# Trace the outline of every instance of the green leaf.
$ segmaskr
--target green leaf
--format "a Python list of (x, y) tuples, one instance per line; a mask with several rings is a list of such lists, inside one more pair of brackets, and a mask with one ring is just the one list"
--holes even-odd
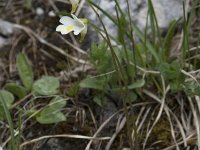
[(20, 99), (26, 96), (27, 92), (25, 88), (22, 86), (18, 85), (14, 83), (10, 83), (6, 84), (4, 88), (8, 91), (15, 95)]
[(103, 95), (96, 95), (93, 99), (93, 101), (97, 104), (102, 107), (108, 102), (108, 99)]
[[(139, 80), (134, 83), (130, 85), (128, 85), (127, 89), (128, 87), (128, 90), (136, 89), (137, 88), (141, 88), (143, 85), (144, 87), (145, 81), (146, 80), (142, 79), (140, 80)], [(113, 91), (117, 91), (122, 89), (125, 90), (126, 88), (127, 87), (123, 87), (121, 88), (115, 88), (111, 90)]]
[(89, 88), (99, 90), (103, 90), (105, 87), (105, 80), (100, 80), (99, 78), (99, 80), (96, 78), (87, 78), (83, 80), (80, 82), (80, 87), (83, 88)]
[(0, 104), (3, 104), (1, 102), (4, 100), (6, 104), (6, 105), (9, 109), (10, 107), (14, 101), (14, 97), (13, 94), (8, 91), (4, 90), (0, 90)]
[(196, 95), (200, 96), (200, 86), (196, 81), (192, 80), (193, 81), (188, 81), (183, 84), (183, 88), (187, 95), (192, 96)]
[(142, 79), (140, 80), (139, 80), (132, 84), (128, 86), (128, 88), (129, 90), (142, 87), (143, 85), (144, 87), (145, 81), (146, 80)]
[(58, 89), (60, 85), (59, 80), (56, 78), (52, 76), (43, 76), (42, 78), (34, 82), (33, 86), (32, 91), (34, 94), (39, 95), (48, 96), (53, 95), (58, 93)]
[(24, 5), (27, 9), (31, 9), (32, 7), (32, 0), (24, 0)]
[(65, 115), (61, 112), (61, 110), (66, 104), (66, 100), (61, 97), (57, 97), (55, 98), (50, 102), (48, 106), (44, 108), (41, 112), (37, 114), (36, 119), (39, 123), (44, 124), (48, 124), (57, 123), (63, 121), (67, 120), (66, 119)]
[(106, 73), (114, 69), (112, 61), (112, 56), (110, 50), (108, 50), (108, 47), (106, 43), (102, 43), (97, 46), (97, 45), (93, 43), (91, 46), (90, 57), (90, 59), (96, 69), (97, 69), (98, 73), (102, 73), (100, 74)]
[(59, 111), (53, 110), (50, 108), (48, 109), (44, 109), (40, 114), (40, 116), (36, 117), (36, 119), (39, 123), (44, 124), (49, 124), (56, 123), (64, 121), (66, 121), (66, 118), (63, 113)]
[(14, 96), (12, 95), (13, 94), (5, 90), (0, 90), (0, 120), (4, 119), (6, 117), (4, 112), (3, 103), (4, 100), (5, 104), (7, 107), (9, 109), (14, 101)]
[(28, 60), (28, 59), (25, 54), (21, 53), (17, 55), (17, 58), (16, 63), (20, 78), (23, 84), (27, 90), (30, 90), (32, 86), (33, 82), (33, 74), (31, 66)]
[(49, 102), (49, 107), (51, 107), (56, 110), (60, 110), (62, 108), (66, 105), (66, 100), (63, 98), (59, 96), (58, 96), (51, 100), (50, 104)]
[(131, 90), (125, 98), (125, 101), (128, 103), (132, 102), (131, 103), (136, 101), (138, 97), (137, 96), (135, 92), (132, 91)]
[(173, 62), (169, 64), (167, 63), (162, 63), (159, 65), (159, 69), (161, 73), (165, 79), (165, 80), (169, 82), (171, 89), (171, 90), (175, 92), (181, 89), (181, 86), (184, 81), (184, 76), (181, 71), (181, 67), (179, 63), (175, 61), (173, 61)]
[(181, 74), (182, 75), (181, 71), (181, 67), (179, 63), (175, 61), (170, 64), (168, 63), (162, 63), (159, 65), (159, 69), (161, 73), (165, 78), (166, 79), (171, 80), (175, 80), (179, 78), (180, 78)]

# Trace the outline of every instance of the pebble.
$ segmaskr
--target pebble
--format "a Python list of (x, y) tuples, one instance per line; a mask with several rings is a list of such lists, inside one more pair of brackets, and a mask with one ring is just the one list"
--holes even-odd
[(56, 15), (54, 11), (49, 11), (48, 16), (51, 17), (55, 17)]
[(44, 15), (44, 11), (41, 7), (37, 7), (39, 8), (36, 8), (36, 13), (39, 17), (40, 16)]
[(5, 21), (1, 19), (0, 20), (0, 34), (2, 34), (2, 35), (7, 37), (13, 34), (14, 32), (14, 27), (12, 23)]

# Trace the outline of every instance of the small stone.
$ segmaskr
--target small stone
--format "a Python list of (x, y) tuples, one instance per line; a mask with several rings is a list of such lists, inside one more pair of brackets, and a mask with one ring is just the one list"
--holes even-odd
[(51, 11), (48, 13), (49, 17), (55, 17), (57, 15), (53, 12), (55, 11)]
[(44, 14), (44, 10), (42, 8), (38, 7), (37, 9), (36, 7), (36, 13), (38, 16), (42, 16)]
[(0, 19), (0, 34), (1, 34), (7, 37), (13, 34), (14, 32), (14, 25), (11, 23)]

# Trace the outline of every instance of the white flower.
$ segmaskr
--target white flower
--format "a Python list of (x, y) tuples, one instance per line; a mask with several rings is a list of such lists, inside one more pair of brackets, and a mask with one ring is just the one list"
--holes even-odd
[(72, 31), (74, 31), (74, 34), (77, 35), (83, 31), (86, 27), (83, 21), (75, 16), (76, 15), (71, 14), (71, 16), (74, 18), (71, 18), (67, 16), (60, 17), (62, 18), (59, 20), (62, 25), (58, 25), (56, 29), (56, 31), (61, 32), (61, 34), (67, 34)]
[(1, 146), (0, 145), (0, 150), (3, 150)]

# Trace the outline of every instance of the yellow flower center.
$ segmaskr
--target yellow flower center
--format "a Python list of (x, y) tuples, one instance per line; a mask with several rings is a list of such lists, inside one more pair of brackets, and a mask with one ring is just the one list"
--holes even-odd
[(72, 30), (73, 28), (73, 26), (67, 26), (66, 29), (68, 31)]

